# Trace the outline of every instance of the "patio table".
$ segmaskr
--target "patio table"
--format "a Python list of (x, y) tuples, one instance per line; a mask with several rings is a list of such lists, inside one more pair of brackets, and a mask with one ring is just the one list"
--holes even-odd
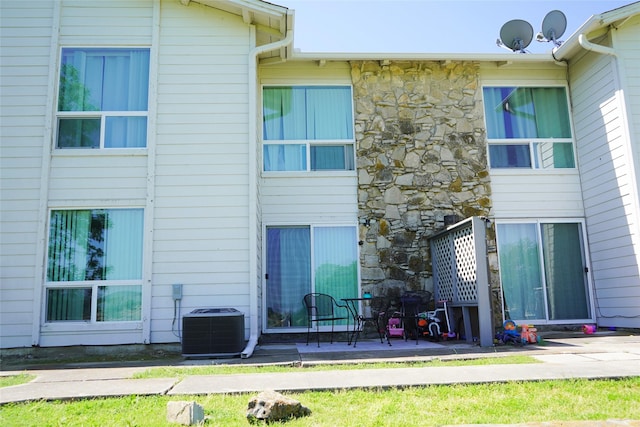
[[(360, 334), (367, 322), (374, 324), (378, 333), (381, 343), (384, 343), (383, 334), (386, 339), (389, 346), (391, 346), (388, 336), (384, 327), (384, 323), (381, 324), (381, 320), (384, 321), (385, 312), (374, 312), (371, 303), (374, 298), (372, 297), (359, 297), (357, 298), (342, 298), (341, 300), (345, 302), (348, 310), (354, 321), (354, 330), (349, 335), (348, 344), (350, 346), (352, 342), (355, 349)], [(364, 313), (360, 314), (360, 303), (363, 303)]]

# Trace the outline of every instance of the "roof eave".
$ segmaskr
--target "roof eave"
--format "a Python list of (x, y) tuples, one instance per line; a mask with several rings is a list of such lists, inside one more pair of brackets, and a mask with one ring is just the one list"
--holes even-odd
[(240, 16), (246, 24), (252, 25), (258, 21), (266, 21), (270, 24), (261, 26), (268, 32), (276, 32), (280, 34), (282, 39), (286, 36), (286, 32), (290, 27), (292, 17), (287, 7), (281, 6), (261, 0), (179, 0), (183, 5), (187, 6), (192, 2), (215, 8)]
[(426, 61), (464, 61), (510, 63), (551, 62), (555, 61), (551, 54), (518, 54), (514, 53), (496, 54), (454, 53), (378, 53), (374, 52), (370, 53), (351, 53), (339, 52), (335, 53), (327, 52), (306, 52), (294, 51), (289, 60), (343, 61), (356, 60), (374, 60), (381, 61), (386, 60), (407, 61), (411, 60)]
[(567, 60), (571, 58), (582, 49), (579, 41), (580, 35), (586, 36), (588, 40), (590, 34), (616, 24), (640, 13), (640, 2), (636, 2), (629, 5), (596, 15), (594, 15), (589, 19), (580, 27), (559, 47), (553, 50), (553, 57), (558, 60)]

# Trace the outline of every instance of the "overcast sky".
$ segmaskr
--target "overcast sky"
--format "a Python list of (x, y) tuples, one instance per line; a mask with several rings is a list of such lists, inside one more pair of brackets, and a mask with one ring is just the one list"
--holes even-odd
[(553, 10), (561, 10), (567, 18), (567, 28), (560, 40), (565, 40), (592, 16), (629, 4), (634, 1), (602, 0), (509, 0), (295, 0), (270, 0), (272, 2), (295, 10), (295, 24), (294, 47), (304, 52), (328, 52), (429, 53), (504, 53), (508, 51), (495, 45), (502, 26), (510, 20), (519, 19), (529, 22), (534, 29), (534, 39), (527, 49), (532, 53), (547, 53), (553, 48), (552, 43), (542, 43), (535, 41), (535, 34), (541, 31), (542, 22), (547, 13)]

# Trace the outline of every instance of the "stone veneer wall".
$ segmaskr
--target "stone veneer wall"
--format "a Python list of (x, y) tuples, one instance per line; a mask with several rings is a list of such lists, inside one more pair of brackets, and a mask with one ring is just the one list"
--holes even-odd
[[(489, 216), (491, 211), (491, 191), (487, 161), (481, 90), (478, 80), (478, 64), (470, 62), (369, 61), (352, 61), (351, 69), (354, 92), (361, 255), (361, 276), (363, 290), (378, 294), (397, 294), (406, 289), (433, 289), (428, 236), (443, 228), (445, 215), (455, 215), (460, 219), (472, 216)], [(492, 227), (488, 232), (491, 270), (496, 273), (494, 232)]]

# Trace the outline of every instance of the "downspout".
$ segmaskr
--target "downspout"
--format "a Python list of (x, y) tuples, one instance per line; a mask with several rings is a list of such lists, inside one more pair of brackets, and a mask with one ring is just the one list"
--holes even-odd
[[(249, 116), (248, 120), (249, 126), (249, 232), (249, 255), (250, 263), (249, 270), (250, 324), (250, 335), (248, 343), (241, 354), (241, 358), (247, 358), (251, 357), (257, 344), (259, 335), (259, 317), (258, 302), (259, 298), (257, 276), (257, 232), (257, 210), (256, 206), (257, 200), (257, 116), (257, 69), (258, 55), (268, 51), (282, 48), (292, 43), (293, 39), (293, 29), (287, 29), (285, 38), (273, 43), (253, 48), (249, 54), (248, 72), (249, 86)], [(287, 13), (284, 19), (289, 19)]]

